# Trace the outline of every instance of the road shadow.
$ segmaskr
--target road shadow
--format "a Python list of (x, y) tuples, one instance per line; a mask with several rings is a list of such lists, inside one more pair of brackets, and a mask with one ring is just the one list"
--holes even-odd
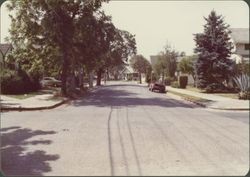
[(146, 85), (134, 84), (130, 84), (126, 83), (122, 84), (117, 84), (113, 83), (115, 84), (109, 83), (109, 85), (102, 85), (102, 86), (107, 88), (112, 87), (122, 87), (120, 86), (125, 87), (132, 87), (130, 86), (135, 87), (140, 87), (147, 88), (147, 86)]
[[(112, 85), (104, 86), (100, 87), (93, 92), (87, 94), (85, 98), (83, 99), (75, 100), (72, 104), (72, 105), (77, 107), (82, 106), (89, 106), (104, 107), (117, 106), (115, 105), (132, 107), (144, 105), (145, 106), (150, 106), (171, 107), (172, 107), (194, 108), (195, 107), (183, 102), (173, 99), (165, 97), (165, 95), (161, 94), (150, 97), (142, 97), (143, 95), (132, 92), (127, 90), (126, 87), (134, 87), (136, 90), (136, 87), (145, 87), (143, 86), (131, 85), (127, 84), (123, 85), (122, 84), (118, 85)], [(145, 88), (141, 88), (143, 89), (147, 89), (146, 85)], [(153, 92), (149, 92), (150, 95)]]
[(4, 175), (14, 175), (23, 176), (34, 175), (41, 176), (45, 173), (51, 171), (51, 167), (49, 165), (49, 161), (54, 161), (59, 159), (59, 155), (54, 155), (48, 154), (42, 150), (36, 150), (32, 152), (27, 152), (27, 145), (31, 146), (40, 144), (44, 145), (48, 145), (53, 142), (50, 140), (29, 140), (29, 139), (35, 137), (33, 136), (49, 135), (57, 133), (54, 131), (30, 130), (32, 129), (17, 127), (9, 127), (0, 129), (1, 135), (1, 170)]

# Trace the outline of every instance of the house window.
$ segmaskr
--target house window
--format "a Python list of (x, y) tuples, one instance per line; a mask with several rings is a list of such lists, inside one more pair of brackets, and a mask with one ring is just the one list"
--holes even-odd
[(250, 44), (245, 44), (245, 50), (250, 50)]

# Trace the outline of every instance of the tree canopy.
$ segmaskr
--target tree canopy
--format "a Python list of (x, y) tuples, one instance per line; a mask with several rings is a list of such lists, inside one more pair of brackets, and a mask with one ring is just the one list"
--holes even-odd
[(67, 96), (67, 78), (76, 71), (83, 68), (89, 72), (102, 69), (109, 66), (110, 64), (115, 65), (120, 64), (131, 55), (136, 53), (136, 44), (134, 36), (126, 31), (120, 30), (115, 27), (112, 22), (111, 17), (106, 15), (101, 9), (102, 3), (108, 0), (55, 0), (51, 1), (47, 0), (37, 0), (31, 1), (27, 0), (19, 1), (11, 0), (8, 6), (9, 11), (15, 10), (15, 15), (11, 16), (11, 24), (9, 41), (13, 44), (14, 50), (12, 54), (9, 58), (9, 62), (18, 62), (22, 68), (32, 75), (35, 73), (40, 76), (45, 75), (58, 75), (62, 81), (62, 93)]
[[(164, 51), (160, 52), (159, 56), (158, 54), (158, 59), (156, 64), (154, 66), (154, 70), (157, 76), (162, 76), (162, 79), (163, 81), (165, 76), (169, 77), (173, 77), (175, 76), (175, 72), (177, 68), (177, 56), (179, 56), (179, 53), (172, 48), (171, 47), (171, 46), (167, 44), (164, 49)], [(184, 55), (184, 53), (181, 54)]]
[(196, 80), (195, 69), (195, 64), (197, 60), (197, 56), (185, 56), (178, 64), (178, 70), (182, 72), (183, 73), (191, 75), (193, 77), (194, 81)]
[(143, 74), (150, 75), (152, 70), (151, 64), (149, 62), (143, 55), (134, 55), (130, 60), (130, 64), (134, 71), (138, 72), (139, 74), (140, 83), (142, 83), (141, 78), (141, 74)]

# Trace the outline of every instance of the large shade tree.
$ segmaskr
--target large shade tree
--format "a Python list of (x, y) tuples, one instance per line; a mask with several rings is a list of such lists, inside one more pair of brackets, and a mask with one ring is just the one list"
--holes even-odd
[(115, 29), (115, 34), (113, 39), (110, 44), (109, 50), (103, 55), (103, 59), (101, 60), (97, 66), (97, 85), (100, 85), (101, 76), (104, 71), (109, 71), (109, 70), (114, 72), (117, 73), (125, 68), (127, 62), (129, 57), (136, 54), (137, 50), (136, 49), (136, 45), (135, 36), (124, 30)]
[[(55, 0), (51, 1), (47, 0), (37, 0), (31, 1), (27, 0), (19, 1), (11, 0), (8, 6), (9, 10), (15, 10), (15, 14), (11, 17), (12, 21), (11, 25), (9, 41), (13, 44), (14, 50), (9, 59), (18, 63), (23, 69), (28, 70), (30, 74), (36, 73), (40, 76), (44, 74), (46, 75), (59, 74), (62, 81), (62, 93), (67, 96), (67, 78), (77, 71), (84, 68), (89, 72), (99, 70), (99, 66), (102, 66), (108, 63), (108, 53), (114, 54), (116, 50), (113, 46), (114, 41), (120, 41), (116, 38), (118, 31), (112, 23), (111, 17), (105, 15), (101, 8), (102, 3), (107, 1), (105, 0)], [(130, 48), (135, 48), (135, 41), (133, 37), (125, 38), (133, 42), (126, 43), (126, 40), (120, 40), (122, 44), (121, 49), (119, 53), (120, 57), (111, 57), (117, 59), (113, 63), (122, 61), (123, 55), (130, 55)], [(120, 36), (126, 36), (125, 34)]]
[(229, 59), (231, 54), (231, 49), (233, 48), (232, 43), (229, 36), (230, 32), (229, 27), (224, 21), (223, 17), (221, 15), (217, 15), (214, 10), (209, 14), (208, 18), (205, 18), (206, 22), (204, 26), (204, 32), (195, 35), (195, 39), (196, 45), (195, 51), (198, 55), (198, 59), (196, 65), (196, 70), (198, 82), (198, 87), (202, 88), (206, 88), (208, 86), (212, 84), (221, 84), (225, 81), (229, 80), (230, 76), (234, 71), (234, 62)]

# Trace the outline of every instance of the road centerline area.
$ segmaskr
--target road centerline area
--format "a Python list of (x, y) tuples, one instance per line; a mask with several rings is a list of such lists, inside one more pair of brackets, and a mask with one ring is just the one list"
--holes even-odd
[[(217, 112), (191, 104), (185, 101), (176, 100), (166, 94), (150, 92), (147, 87), (127, 82), (108, 82), (105, 86), (99, 87), (81, 99), (76, 100), (70, 105), (50, 110), (26, 112), (6, 112), (1, 115), (1, 131), (2, 143), (1, 147), (2, 157), (2, 170), (7, 175), (46, 175), (50, 176), (57, 175), (106, 175), (110, 176), (135, 175), (212, 175), (245, 175), (249, 170), (249, 121), (248, 113)], [(25, 169), (18, 168), (18, 164), (23, 164)], [(241, 117), (240, 121), (237, 116)]]

